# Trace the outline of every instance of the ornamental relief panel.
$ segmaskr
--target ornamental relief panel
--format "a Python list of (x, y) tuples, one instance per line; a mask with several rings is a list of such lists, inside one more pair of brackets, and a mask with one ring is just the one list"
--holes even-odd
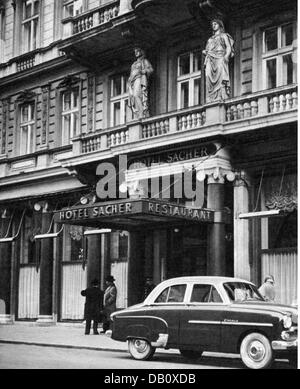
[(294, 175), (287, 175), (284, 177), (274, 177), (266, 179), (264, 188), (265, 196), (265, 205), (267, 209), (272, 210), (277, 209), (288, 212), (292, 212), (296, 210), (298, 205), (297, 196), (297, 177), (294, 173)]

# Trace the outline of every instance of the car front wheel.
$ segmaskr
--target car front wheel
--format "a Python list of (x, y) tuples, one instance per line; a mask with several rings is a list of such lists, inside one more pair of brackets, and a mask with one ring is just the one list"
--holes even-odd
[(244, 338), (241, 344), (240, 348), (240, 352), (243, 363), (249, 368), (254, 369), (262, 369), (266, 368), (270, 366), (273, 360), (273, 354), (270, 342), (265, 336), (259, 333), (251, 333)]
[(192, 360), (193, 360), (197, 359), (201, 357), (203, 352), (202, 351), (186, 350), (180, 350), (181, 355), (186, 358)]
[(129, 352), (134, 359), (139, 360), (147, 360), (151, 359), (155, 351), (155, 349), (147, 340), (139, 339), (130, 339), (128, 342), (128, 346)]

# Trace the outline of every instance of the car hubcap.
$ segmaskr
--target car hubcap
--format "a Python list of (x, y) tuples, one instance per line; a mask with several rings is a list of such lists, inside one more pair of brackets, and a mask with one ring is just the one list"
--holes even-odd
[(135, 343), (135, 347), (137, 351), (137, 352), (142, 353), (144, 353), (147, 349), (147, 342), (146, 342), (142, 340), (136, 340)]
[(258, 362), (262, 361), (265, 356), (265, 348), (263, 344), (261, 342), (257, 341), (254, 341), (250, 343), (248, 350), (248, 354), (251, 359), (256, 362)]

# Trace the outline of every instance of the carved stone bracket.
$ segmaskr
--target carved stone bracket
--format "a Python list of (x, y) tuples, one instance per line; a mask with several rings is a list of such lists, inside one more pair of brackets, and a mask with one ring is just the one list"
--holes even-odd
[(21, 104), (32, 101), (33, 100), (36, 98), (36, 93), (27, 89), (25, 90), (23, 90), (19, 95), (16, 100), (16, 103)]
[(62, 80), (58, 86), (59, 89), (70, 89), (76, 86), (77, 86), (80, 81), (80, 78), (73, 75), (68, 75)]

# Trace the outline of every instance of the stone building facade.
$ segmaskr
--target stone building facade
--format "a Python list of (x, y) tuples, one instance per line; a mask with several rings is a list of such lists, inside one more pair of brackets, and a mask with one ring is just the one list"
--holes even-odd
[[(0, 322), (12, 323), (16, 320), (28, 320), (43, 323), (83, 320), (83, 302), (79, 292), (96, 276), (104, 287), (105, 276), (113, 274), (118, 288), (118, 309), (141, 301), (145, 279), (151, 275), (155, 284), (167, 278), (183, 275), (224, 275), (241, 277), (260, 284), (267, 273), (275, 275), (278, 302), (293, 304), (297, 298), (297, 26), (296, 1), (242, 0), (219, 1), (187, 0), (62, 0), (1, 0), (0, 6)], [(204, 50), (211, 35), (211, 20), (219, 19), (234, 42), (228, 66), (231, 89), (227, 98), (207, 103), (207, 86)], [(142, 49), (154, 69), (147, 81), (147, 103), (150, 109), (147, 117), (135, 117), (130, 108), (128, 82), (137, 47)], [(176, 182), (185, 183), (185, 172), (197, 194), (176, 196)], [(108, 186), (115, 180), (115, 192), (105, 199), (105, 186), (99, 184), (104, 177)], [(114, 167), (115, 173), (108, 177), (106, 168)]]

